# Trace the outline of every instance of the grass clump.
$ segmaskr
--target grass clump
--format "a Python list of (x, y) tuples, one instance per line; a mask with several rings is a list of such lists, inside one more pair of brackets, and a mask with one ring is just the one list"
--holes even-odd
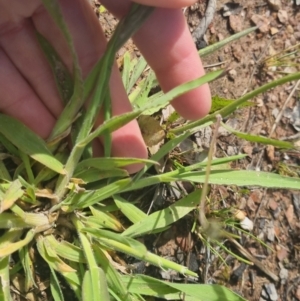
[[(136, 84), (146, 65), (140, 61), (135, 65), (128, 60), (123, 71), (123, 80), (135, 106), (132, 112), (115, 117), (111, 117), (108, 89), (110, 74), (116, 52), (151, 12), (151, 8), (134, 5), (128, 16), (121, 21), (109, 43), (105, 54), (87, 78), (83, 81), (71, 38), (55, 1), (43, 0), (44, 4), (63, 32), (73, 55), (74, 75), (65, 81), (67, 86), (61, 87), (61, 94), (66, 103), (65, 108), (54, 128), (48, 141), (43, 141), (21, 123), (8, 116), (0, 114), (0, 140), (3, 147), (0, 165), (0, 232), (0, 300), (11, 301), (14, 294), (19, 294), (30, 300), (37, 300), (40, 291), (48, 291), (54, 301), (68, 300), (67, 293), (72, 293), (74, 300), (149, 300), (147, 296), (173, 300), (245, 300), (239, 295), (219, 285), (191, 284), (166, 282), (144, 275), (130, 275), (127, 268), (116, 260), (119, 252), (146, 262), (164, 270), (174, 270), (184, 276), (198, 278), (197, 274), (186, 267), (150, 252), (137, 238), (150, 233), (159, 233), (168, 228), (175, 222), (198, 209), (201, 196), (204, 203), (199, 207), (205, 210), (206, 193), (199, 187), (168, 207), (147, 215), (125, 196), (129, 193), (151, 186), (178, 181), (186, 181), (196, 184), (211, 184), (274, 187), (300, 189), (300, 178), (284, 177), (276, 174), (223, 168), (225, 164), (243, 157), (242, 155), (216, 159), (212, 158), (208, 162), (200, 162), (159, 174), (150, 174), (148, 170), (200, 127), (212, 124), (218, 116), (226, 117), (254, 96), (282, 83), (300, 78), (299, 73), (287, 76), (264, 86), (219, 109), (201, 120), (172, 129), (172, 138), (166, 143), (148, 160), (129, 158), (91, 158), (90, 153), (91, 141), (99, 135), (105, 136), (105, 153), (110, 154), (110, 133), (142, 114), (152, 114), (179, 95), (221, 76), (225, 71), (215, 71), (191, 82), (182, 85), (165, 94), (160, 93), (152, 95), (151, 102), (145, 102), (156, 79), (151, 71), (145, 79)], [(294, 148), (292, 144), (287, 145), (274, 140), (233, 132), (242, 138), (283, 147)], [(211, 234), (195, 219), (194, 231), (206, 244), (210, 244)], [(141, 162), (146, 165), (133, 179), (121, 168), (127, 165)], [(97, 128), (92, 128), (101, 106), (105, 109), (105, 122)], [(43, 37), (38, 38), (47, 55), (58, 61), (59, 57), (50, 55), (54, 51)], [(73, 148), (67, 149), (67, 138), (72, 129)], [(91, 99), (89, 109), (85, 111), (81, 107), (90, 95)], [(206, 50), (204, 55), (218, 48), (223, 42)], [(210, 168), (204, 169), (208, 166), (214, 166), (209, 174)], [(223, 229), (225, 224), (221, 224), (219, 231)]]

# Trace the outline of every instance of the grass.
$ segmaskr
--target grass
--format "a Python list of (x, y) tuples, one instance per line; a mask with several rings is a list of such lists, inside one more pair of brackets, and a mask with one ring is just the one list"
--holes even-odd
[[(61, 94), (66, 102), (65, 108), (54, 128), (48, 141), (42, 140), (18, 121), (0, 113), (0, 141), (4, 149), (0, 163), (0, 231), (0, 300), (11, 301), (16, 293), (30, 299), (42, 286), (40, 263), (46, 264), (46, 288), (54, 301), (67, 300), (66, 291), (72, 291), (77, 300), (133, 300), (150, 300), (151, 296), (171, 300), (197, 301), (202, 300), (245, 300), (240, 296), (220, 285), (177, 283), (166, 282), (144, 275), (130, 274), (128, 268), (117, 261), (119, 252), (146, 262), (163, 270), (175, 270), (184, 277), (198, 277), (198, 274), (181, 265), (150, 252), (138, 238), (155, 233), (160, 233), (190, 213), (197, 212), (202, 194), (202, 212), (211, 226), (215, 218), (219, 218), (218, 231), (230, 237), (225, 228), (229, 225), (239, 226), (234, 222), (234, 215), (230, 217), (226, 211), (207, 214), (207, 194), (201, 188), (202, 183), (219, 185), (254, 186), (291, 189), (300, 189), (300, 178), (269, 173), (230, 169), (229, 163), (242, 158), (242, 155), (223, 158), (212, 158), (206, 162), (200, 162), (187, 166), (177, 164), (176, 169), (158, 174), (151, 173), (150, 168), (173, 151), (175, 147), (201, 127), (211, 125), (218, 116), (228, 116), (253, 97), (283, 83), (300, 78), (300, 73), (289, 75), (267, 84), (233, 102), (229, 102), (201, 120), (174, 128), (166, 143), (148, 160), (129, 158), (91, 158), (91, 140), (100, 135), (105, 137), (105, 153), (110, 154), (110, 133), (142, 114), (153, 114), (179, 95), (222, 76), (223, 70), (215, 71), (195, 80), (180, 86), (165, 94), (158, 93), (151, 96), (151, 101), (147, 101), (149, 92), (155, 84), (155, 77), (150, 70), (144, 80), (138, 81), (146, 66), (143, 60), (132, 62), (126, 58), (123, 70), (123, 80), (134, 106), (133, 112), (112, 118), (107, 88), (115, 53), (138, 28), (151, 12), (149, 8), (135, 5), (127, 17), (119, 23), (104, 55), (87, 78), (83, 81), (72, 41), (66, 25), (59, 11), (56, 1), (44, 0), (44, 4), (63, 32), (71, 50), (74, 66), (73, 81), (65, 69), (67, 87), (61, 87)], [(138, 198), (129, 200), (127, 196), (147, 187), (176, 181), (187, 181), (196, 186), (195, 190), (163, 209), (147, 214), (137, 206)], [(290, 149), (296, 148), (293, 144), (236, 132), (227, 128), (240, 138)], [(213, 237), (195, 218), (194, 231), (209, 246), (212, 239), (220, 245), (218, 237)], [(121, 167), (137, 162), (145, 163), (144, 168), (132, 178)], [(43, 37), (38, 37), (47, 56), (56, 59), (49, 64), (54, 64), (60, 58), (53, 53), (53, 49)], [(94, 130), (93, 124), (101, 106), (105, 107), (105, 123)], [(205, 50), (205, 56), (230, 41), (226, 40)], [(73, 146), (71, 151), (65, 146), (71, 127)], [(84, 111), (82, 107), (88, 96), (92, 96), (89, 109)], [(234, 36), (236, 38), (256, 29), (252, 29)], [(66, 282), (68, 289), (62, 288)], [(73, 93), (63, 94), (65, 90)]]

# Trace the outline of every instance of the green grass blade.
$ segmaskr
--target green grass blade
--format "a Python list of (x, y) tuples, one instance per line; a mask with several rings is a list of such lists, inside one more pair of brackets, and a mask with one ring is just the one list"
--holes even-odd
[(9, 265), (9, 256), (7, 256), (5, 257), (0, 259), (0, 300), (3, 301), (12, 301), (11, 295), (10, 292), (10, 284)]
[(244, 95), (235, 101), (231, 104), (197, 121), (191, 122), (186, 125), (170, 130), (171, 133), (178, 134), (204, 124), (211, 121), (215, 120), (217, 115), (221, 115), (223, 118), (229, 115), (236, 110), (242, 105), (249, 100), (252, 99), (258, 95), (278, 86), (282, 85), (288, 82), (298, 80), (300, 79), (300, 71), (283, 77), (266, 84)]
[[(204, 301), (218, 301), (222, 300), (231, 301), (247, 301), (236, 293), (233, 292), (223, 286), (217, 285), (195, 284), (182, 284), (164, 281), (153, 278), (148, 276), (142, 275), (136, 275), (133, 277), (127, 276), (121, 277), (124, 283), (130, 292), (135, 293), (144, 293), (145, 295), (156, 296), (158, 297), (172, 293), (177, 292), (185, 293), (187, 297), (192, 297), (196, 299), (187, 299), (185, 300)], [(181, 293), (181, 299), (183, 297)]]
[(159, 211), (157, 211), (146, 217), (142, 220), (136, 223), (130, 227), (121, 234), (124, 236), (135, 237), (150, 233), (155, 230), (156, 231), (161, 228), (165, 228), (165, 227), (170, 225), (186, 215), (198, 206), (201, 194), (201, 190), (197, 190), (185, 197), (171, 205), (167, 208)]
[[(83, 225), (74, 214), (71, 218), (74, 225), (77, 230), (86, 259), (87, 260), (88, 268), (84, 276), (83, 287), (83, 294), (84, 300), (91, 301), (97, 301), (101, 300), (105, 301), (104, 299), (100, 299), (98, 295), (101, 294), (100, 289), (105, 284), (101, 284), (102, 279), (100, 273), (96, 260), (94, 256), (92, 247), (89, 239), (87, 235), (82, 232)], [(87, 299), (88, 296), (91, 299)]]
[(55, 125), (49, 138), (49, 141), (54, 141), (61, 140), (57, 137), (65, 137), (64, 133), (69, 129), (85, 100), (83, 97), (83, 84), (81, 72), (79, 65), (77, 54), (73, 43), (72, 38), (60, 9), (59, 5), (59, 1), (55, 0), (41, 0), (51, 16), (62, 32), (68, 44), (72, 57), (73, 62), (74, 82), (74, 90), (71, 99), (66, 106), (58, 120)]
[(145, 111), (150, 109), (167, 105), (168, 103), (177, 97), (194, 89), (206, 83), (210, 82), (219, 78), (225, 74), (224, 70), (218, 70), (208, 73), (201, 77), (183, 84), (176, 87), (160, 97), (159, 97), (152, 102), (147, 104), (139, 110), (137, 111)]
[(107, 282), (111, 291), (115, 292), (114, 293), (120, 300), (125, 301), (133, 301), (128, 294), (121, 280), (121, 276), (120, 275), (112, 265), (109, 260), (107, 256), (110, 256), (97, 245), (95, 243), (93, 246), (96, 260), (101, 266), (106, 276)]
[(94, 191), (90, 191), (82, 193), (81, 198), (77, 200), (75, 205), (73, 205), (77, 207), (75, 208), (85, 208), (93, 205), (102, 201), (103, 200), (108, 198), (115, 194), (116, 194), (120, 193), (123, 189), (131, 183), (131, 179), (130, 178), (126, 178), (115, 182), (108, 185), (98, 190)]
[(60, 283), (55, 272), (53, 268), (50, 267), (51, 274), (50, 275), (50, 288), (52, 296), (54, 300), (55, 301), (64, 301), (64, 297), (63, 293), (61, 289)]
[(13, 253), (26, 245), (34, 238), (35, 232), (34, 230), (29, 230), (26, 235), (24, 239), (18, 241), (4, 246), (0, 246), (0, 258), (6, 256), (10, 255)]
[(74, 89), (72, 76), (71, 76), (69, 71), (64, 64), (64, 63), (50, 43), (40, 33), (36, 32), (37, 38), (42, 49), (48, 61), (53, 72), (57, 87), (64, 105), (66, 105), (71, 98)]
[(114, 157), (112, 158), (90, 158), (82, 161), (77, 164), (75, 171), (74, 176), (82, 171), (83, 171), (87, 170), (91, 168), (95, 168), (101, 171), (108, 170), (110, 170), (114, 168), (124, 167), (132, 164), (141, 163), (147, 163), (152, 165), (158, 163), (154, 160), (151, 160), (135, 158), (121, 158)]
[(224, 128), (238, 137), (248, 141), (253, 142), (269, 145), (272, 145), (278, 148), (285, 149), (294, 149), (295, 147), (293, 143), (286, 141), (282, 141), (266, 137), (257, 135), (253, 135), (237, 131), (226, 125), (222, 123), (222, 125)]
[(29, 253), (29, 248), (27, 244), (26, 246), (25, 246), (19, 250), (19, 255), (22, 266), (24, 270), (25, 278), (25, 291), (29, 291), (29, 289), (33, 286), (37, 287), (37, 284), (35, 283), (34, 276), (34, 266)]
[(43, 258), (49, 266), (51, 268), (62, 274), (68, 283), (75, 293), (79, 300), (81, 293), (81, 280), (78, 273), (73, 269), (70, 267), (67, 268), (71, 271), (65, 271), (65, 270), (62, 265), (60, 269), (59, 261), (58, 263), (57, 258), (57, 256), (53, 252), (51, 253), (55, 256), (50, 256), (44, 243), (44, 239), (40, 234), (37, 238), (37, 247), (38, 251)]
[(126, 200), (119, 195), (114, 195), (114, 201), (117, 206), (122, 213), (134, 224), (140, 222), (144, 219), (148, 217), (147, 214), (146, 214), (134, 205), (133, 203)]
[(58, 242), (53, 235), (48, 235), (45, 239), (47, 240), (51, 247), (57, 254), (58, 256), (62, 257), (71, 261), (77, 262), (86, 263), (86, 260), (83, 253), (82, 249), (78, 247), (75, 245), (63, 240)]
[[(214, 170), (210, 172), (209, 184), (226, 185), (249, 186), (255, 186), (269, 188), (276, 188), (295, 189), (300, 190), (300, 179), (298, 178), (285, 177), (277, 174), (272, 173), (262, 172), (247, 170)], [(197, 183), (203, 183), (205, 176), (205, 172), (189, 172), (180, 174), (173, 179), (190, 181)]]
[(74, 175), (75, 178), (78, 178), (82, 180), (87, 183), (89, 183), (104, 179), (122, 178), (127, 177), (129, 176), (128, 172), (124, 169), (116, 168), (110, 170), (98, 171), (100, 170), (94, 168), (90, 168), (90, 169)]
[(5, 163), (1, 160), (0, 161), (0, 179), (4, 180), (5, 181), (12, 181), (12, 179), (6, 167)]
[(0, 132), (13, 144), (21, 151), (28, 155), (35, 160), (46, 166), (50, 169), (56, 171), (57, 173), (64, 174), (65, 172), (62, 163), (57, 160), (51, 153), (46, 144), (43, 140), (29, 129), (21, 122), (9, 116), (0, 113)]
[(147, 63), (143, 56), (141, 56), (138, 60), (133, 69), (130, 75), (130, 77), (129, 82), (127, 86), (125, 86), (127, 93), (128, 94), (141, 76), (147, 65)]
[[(172, 150), (180, 143), (192, 134), (189, 132), (187, 132), (173, 139), (172, 139), (163, 145), (150, 159), (150, 160), (158, 162), (158, 161), (166, 155)], [(150, 162), (146, 164), (145, 165), (138, 174), (134, 177), (134, 181), (135, 181), (141, 177), (153, 164)]]
[(106, 132), (110, 133), (120, 128), (137, 117), (141, 114), (141, 111), (136, 111), (128, 113), (127, 113), (117, 116), (114, 117), (105, 122), (96, 129), (89, 135), (78, 142), (78, 147), (82, 148), (89, 144), (90, 142), (101, 135), (102, 135)]
[(3, 197), (3, 199), (2, 200), (0, 196), (0, 214), (4, 211), (10, 208), (17, 200), (23, 196), (24, 192), (22, 189), (22, 186), (19, 180), (12, 181), (8, 189)]
[(163, 269), (171, 269), (177, 271), (182, 274), (197, 277), (197, 274), (189, 270), (185, 267), (161, 257), (155, 254), (148, 252), (145, 246), (141, 243), (129, 237), (122, 236), (119, 234), (114, 233), (110, 231), (101, 230), (101, 229), (84, 228), (80, 230), (93, 235), (94, 237), (98, 239), (100, 243), (112, 249), (125, 253), (138, 259), (143, 260), (150, 263)]
[(248, 34), (254, 31), (259, 27), (255, 26), (250, 28), (249, 28), (240, 32), (230, 36), (230, 37), (224, 39), (219, 42), (199, 50), (199, 54), (202, 58), (206, 56), (211, 54), (220, 49), (229, 43), (235, 41)]
[(130, 89), (128, 89), (129, 83), (130, 73), (134, 67), (134, 66), (136, 63), (136, 59), (131, 60), (131, 56), (129, 52), (130, 51), (126, 51), (122, 58), (123, 62), (122, 67), (123, 67), (121, 75), (122, 75), (122, 81), (128, 95)]

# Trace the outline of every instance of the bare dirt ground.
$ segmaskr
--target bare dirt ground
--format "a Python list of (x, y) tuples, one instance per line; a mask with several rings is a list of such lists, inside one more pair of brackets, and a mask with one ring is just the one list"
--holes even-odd
[[(262, 263), (263, 268), (243, 264), (230, 255), (224, 258), (228, 267), (202, 245), (199, 239), (190, 234), (191, 222), (189, 218), (184, 219), (159, 237), (144, 237), (145, 242), (151, 250), (161, 255), (188, 265), (193, 270), (199, 273), (200, 282), (224, 284), (250, 301), (277, 300), (300, 300), (300, 266), (299, 262), (300, 250), (300, 192), (253, 188), (239, 189), (235, 187), (213, 187), (210, 199), (216, 204), (216, 208), (230, 206), (244, 210), (254, 223), (253, 234), (263, 241), (270, 249), (263, 246), (254, 239), (244, 234), (239, 242), (249, 253)], [(261, 0), (249, 1), (243, 0), (232, 2), (218, 0), (213, 20), (204, 37), (204, 41), (209, 45), (254, 25), (259, 25), (260, 29), (227, 46), (221, 50), (203, 59), (207, 71), (230, 66), (232, 70), (228, 75), (210, 84), (212, 94), (229, 99), (236, 99), (247, 92), (283, 75), (299, 70), (298, 47), (292, 48), (300, 42), (300, 7), (294, 1), (274, 0), (265, 1)], [(280, 139), (294, 137), (293, 141), (299, 141), (299, 120), (290, 118), (292, 111), (296, 112), (299, 104), (299, 89), (292, 92), (295, 82), (274, 89), (252, 100), (256, 104), (249, 108), (240, 110), (226, 121), (238, 131)], [(242, 153), (248, 154), (247, 158), (236, 163), (234, 168), (268, 171), (291, 176), (299, 177), (300, 151), (283, 151), (244, 141), (226, 133), (219, 132), (217, 157)], [(205, 0), (201, 0), (185, 12), (191, 32), (195, 30), (204, 14), (207, 4)], [(175, 282), (181, 279), (178, 275), (150, 269), (137, 262), (137, 271), (147, 273)], [(109, 36), (116, 21), (109, 15), (105, 14), (99, 18), (105, 25), (105, 33)], [(296, 54), (290, 57), (284, 62), (278, 58), (289, 49), (296, 50)], [(120, 58), (127, 49), (139, 55), (133, 44), (129, 44), (120, 53)], [(222, 242), (229, 249), (239, 254), (238, 250), (227, 240)], [(296, 115), (300, 117), (300, 106)], [(279, 61), (279, 66), (274, 66)], [(206, 43), (201, 42), (202, 47)], [(270, 272), (268, 277), (266, 270)]]

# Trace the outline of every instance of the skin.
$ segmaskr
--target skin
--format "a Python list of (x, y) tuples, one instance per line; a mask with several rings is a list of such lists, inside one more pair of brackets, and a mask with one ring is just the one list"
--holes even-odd
[[(40, 32), (54, 47), (70, 70), (72, 70), (72, 65), (70, 53), (61, 33), (42, 5), (40, 0), (28, 0), (24, 1), (12, 0), (0, 0), (0, 111), (18, 119), (42, 137), (46, 139), (49, 135), (63, 107), (48, 63), (39, 46), (35, 36), (35, 31)], [(134, 37), (134, 41), (156, 74), (162, 88), (166, 92), (178, 85), (203, 75), (204, 71), (183, 15), (180, 8), (193, 4), (196, 0), (139, 0), (138, 3), (158, 7)], [(86, 77), (105, 50), (106, 41), (99, 23), (87, 0), (58, 0), (72, 36), (84, 77)], [(132, 157), (147, 158), (147, 151), (136, 121), (132, 121), (112, 134), (112, 155), (120, 157)], [(176, 110), (187, 119), (196, 119), (205, 116), (209, 111), (211, 102), (209, 87), (205, 85), (180, 97), (172, 102)], [(113, 114), (118, 115), (131, 110), (131, 106), (123, 87), (118, 69), (115, 65), (110, 82)], [(119, 18), (123, 16), (128, 12), (131, 2), (127, 0), (105, 0), (101, 2), (115, 15)], [(95, 155), (102, 155), (101, 138), (95, 142)], [(135, 165), (127, 167), (130, 173), (137, 171), (142, 166)], [(100, 115), (96, 123), (101, 124), (102, 119)]]

